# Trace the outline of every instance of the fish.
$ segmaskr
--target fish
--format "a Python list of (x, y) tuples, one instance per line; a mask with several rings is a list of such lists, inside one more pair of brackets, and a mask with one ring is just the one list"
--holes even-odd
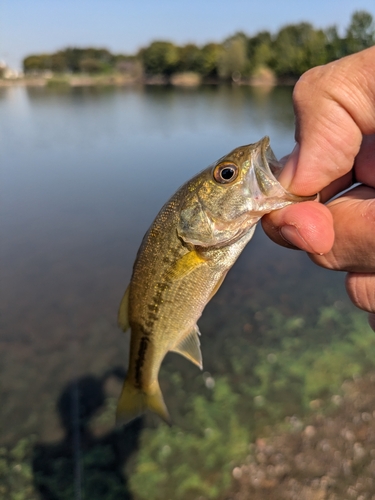
[(227, 273), (253, 235), (257, 223), (263, 215), (291, 204), (315, 198), (292, 195), (282, 187), (277, 178), (282, 168), (272, 151), (269, 138), (265, 137), (258, 142), (236, 148), (199, 173), (181, 187), (161, 209), (144, 237), (137, 254), (130, 283), (121, 301), (118, 316), (118, 322), (123, 331), (131, 330), (129, 365), (116, 413), (116, 422), (125, 424), (149, 410), (160, 416), (168, 425), (172, 422), (158, 382), (159, 369), (166, 354), (171, 351), (182, 355), (201, 369), (203, 368), (200, 344), (200, 333), (197, 323), (206, 305), (219, 289)]

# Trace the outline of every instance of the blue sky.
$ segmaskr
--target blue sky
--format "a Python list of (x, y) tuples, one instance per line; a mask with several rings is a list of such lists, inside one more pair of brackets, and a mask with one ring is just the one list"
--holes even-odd
[(342, 31), (348, 24), (352, 13), (356, 10), (368, 10), (375, 18), (375, 7), (374, 0), (318, 0), (311, 1), (295, 0), (119, 0), (0, 0), (0, 59), (5, 60), (11, 67), (20, 68), (23, 57), (31, 53), (51, 52), (67, 46), (88, 46), (105, 47), (115, 52), (132, 53), (156, 39), (167, 39), (179, 44), (190, 42), (201, 44), (211, 41), (221, 41), (227, 36), (241, 30), (250, 35), (264, 29), (276, 32), (282, 25), (304, 21), (311, 22), (314, 26), (323, 28), (335, 23)]

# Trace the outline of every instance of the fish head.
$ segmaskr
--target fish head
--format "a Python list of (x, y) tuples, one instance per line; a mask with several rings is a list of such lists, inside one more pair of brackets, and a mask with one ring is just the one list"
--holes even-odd
[(182, 202), (180, 206), (180, 218), (177, 231), (180, 238), (191, 244), (206, 247), (227, 245), (243, 236), (258, 222), (262, 215), (290, 204), (315, 198), (298, 197), (285, 190), (277, 180), (277, 178), (283, 167), (277, 160), (270, 147), (269, 137), (265, 137), (256, 143), (238, 147), (203, 171), (182, 187)]

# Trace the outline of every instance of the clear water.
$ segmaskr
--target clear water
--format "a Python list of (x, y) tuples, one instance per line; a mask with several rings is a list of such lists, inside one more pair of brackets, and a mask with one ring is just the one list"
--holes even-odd
[[(269, 92), (249, 88), (213, 87), (191, 90), (155, 87), (130, 89), (94, 88), (67, 89), (15, 88), (0, 89), (1, 213), (1, 265), (0, 401), (0, 443), (10, 445), (31, 434), (36, 435), (41, 455), (50, 458), (65, 446), (74, 448), (71, 477), (73, 497), (78, 499), (84, 490), (79, 464), (87, 439), (103, 444), (111, 435), (113, 423), (93, 425), (88, 438), (82, 420), (79, 391), (87, 391), (86, 419), (91, 418), (108, 395), (117, 396), (127, 359), (128, 338), (115, 326), (118, 304), (129, 280), (133, 261), (143, 235), (162, 205), (184, 181), (235, 147), (253, 142), (268, 134), (274, 151), (279, 158), (293, 148), (294, 121), (290, 88), (276, 88)], [(232, 270), (221, 290), (207, 308), (201, 321), (202, 347), (206, 370), (220, 370), (210, 358), (215, 356), (215, 339), (225, 334), (227, 328), (237, 329), (250, 344), (254, 310), (259, 309), (258, 321), (265, 306), (281, 307), (286, 314), (312, 315), (321, 306), (345, 301), (342, 276), (316, 268), (304, 254), (279, 248), (267, 239), (259, 227), (256, 235)], [(168, 355), (173, 370), (191, 374), (184, 359)], [(172, 387), (166, 397), (173, 417), (173, 391)]]

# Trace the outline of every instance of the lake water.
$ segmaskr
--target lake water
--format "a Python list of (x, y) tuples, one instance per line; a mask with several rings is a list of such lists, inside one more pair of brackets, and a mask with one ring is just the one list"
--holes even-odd
[[(41, 468), (65, 447), (73, 449), (67, 482), (72, 481), (72, 498), (85, 498), (85, 471), (80, 466), (87, 442), (108, 443), (114, 431), (110, 408), (100, 418), (100, 407), (108, 400), (113, 406), (127, 362), (128, 337), (115, 326), (118, 304), (130, 278), (132, 265), (142, 237), (159, 209), (184, 181), (235, 147), (253, 142), (268, 134), (276, 156), (281, 157), (293, 149), (294, 120), (290, 88), (276, 88), (269, 92), (247, 87), (209, 87), (188, 90), (156, 87), (127, 89), (97, 88), (55, 89), (13, 87), (0, 90), (1, 210), (1, 266), (0, 401), (0, 443), (11, 446), (23, 437), (35, 436), (36, 464)], [(233, 342), (241, 338), (241, 349), (251, 344), (262, 329), (253, 326), (262, 322), (267, 307), (279, 308), (287, 316), (313, 317), (321, 306), (351, 307), (345, 298), (342, 275), (317, 268), (301, 253), (279, 248), (267, 239), (259, 227), (256, 235), (232, 270), (221, 290), (207, 308), (200, 322), (206, 381), (231, 370), (220, 356), (216, 343), (233, 331)], [(174, 404), (174, 387), (168, 373), (182, 373), (184, 389), (193, 389), (198, 372), (178, 355), (168, 355), (165, 370), (161, 375), (172, 416), (180, 424), (182, 418)], [(136, 422), (130, 437), (120, 439), (134, 440), (141, 424)], [(153, 428), (158, 424), (151, 419), (143, 425)], [(134, 441), (127, 447), (132, 451), (138, 444)], [(128, 455), (122, 453), (121, 466)], [(87, 431), (89, 418), (94, 422)]]

